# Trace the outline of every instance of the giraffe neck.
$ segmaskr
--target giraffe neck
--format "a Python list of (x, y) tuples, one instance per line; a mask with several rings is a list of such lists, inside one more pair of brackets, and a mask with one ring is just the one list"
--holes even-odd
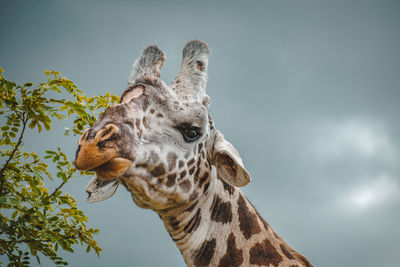
[(239, 189), (229, 186), (216, 177), (216, 172), (214, 168), (211, 172), (210, 187), (197, 202), (185, 210), (174, 214), (159, 214), (169, 233), (181, 252), (188, 266), (215, 266), (222, 267), (249, 266), (253, 264), (264, 266), (277, 266), (283, 263), (285, 264), (280, 266), (311, 266), (303, 256), (292, 249), (283, 241), (261, 217)]

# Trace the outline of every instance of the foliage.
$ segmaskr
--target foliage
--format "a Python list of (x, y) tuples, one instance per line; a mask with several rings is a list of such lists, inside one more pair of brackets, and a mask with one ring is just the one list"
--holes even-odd
[[(9, 261), (8, 266), (30, 266), (32, 256), (40, 263), (40, 257), (46, 256), (58, 266), (68, 265), (57, 253), (61, 250), (73, 252), (74, 243), (87, 247), (87, 253), (92, 249), (99, 255), (101, 249), (93, 236), (99, 230), (86, 227), (88, 219), (78, 207), (75, 199), (67, 193), (63, 193), (61, 189), (77, 171), (60, 148), (55, 151), (46, 149), (44, 159), (34, 152), (28, 152), (23, 149), (24, 138), (30, 129), (37, 129), (40, 133), (43, 129), (50, 131), (52, 119), (64, 119), (71, 116), (75, 117), (72, 132), (76, 134), (81, 134), (84, 128), (91, 126), (95, 123), (97, 112), (118, 101), (118, 97), (108, 93), (102, 96), (88, 97), (75, 86), (73, 82), (53, 71), (45, 71), (47, 80), (35, 86), (31, 82), (20, 85), (6, 80), (2, 75), (3, 71), (0, 67), (0, 157), (2, 164), (0, 172), (0, 254), (7, 254)], [(50, 193), (44, 183), (48, 178), (60, 184)], [(59, 96), (64, 90), (71, 100), (60, 98), (52, 98), (48, 96)], [(55, 176), (49, 169), (49, 161), (56, 170)], [(65, 134), (71, 134), (68, 129)]]

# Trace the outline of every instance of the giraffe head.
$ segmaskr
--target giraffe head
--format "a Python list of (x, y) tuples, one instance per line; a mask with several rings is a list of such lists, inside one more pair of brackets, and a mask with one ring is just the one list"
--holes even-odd
[[(95, 125), (84, 132), (80, 139), (75, 162), (76, 167), (81, 170), (91, 170), (96, 172), (96, 176), (88, 186), (88, 192), (97, 195), (93, 200), (101, 200), (111, 196), (120, 182), (132, 193), (133, 200), (141, 207), (160, 210), (189, 205), (203, 194), (207, 189), (211, 179), (220, 179), (233, 186), (244, 186), (251, 180), (237, 151), (214, 126), (207, 110), (210, 100), (205, 91), (207, 76), (209, 49), (206, 43), (196, 40), (186, 44), (183, 50), (182, 68), (169, 87), (160, 78), (160, 70), (165, 58), (164, 52), (156, 46), (146, 47), (141, 56), (135, 63), (125, 91), (122, 95), (120, 103), (109, 107), (99, 118)], [(214, 171), (219, 175), (210, 175)]]

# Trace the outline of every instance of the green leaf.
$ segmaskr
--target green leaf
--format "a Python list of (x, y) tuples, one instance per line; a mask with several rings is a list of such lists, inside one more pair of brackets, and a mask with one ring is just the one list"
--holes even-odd
[(32, 255), (37, 257), (37, 252), (36, 248), (35, 248), (33, 243), (31, 241), (30, 243), (29, 241), (28, 246), (30, 250), (30, 252)]
[(32, 120), (28, 126), (29, 126), (29, 128), (33, 129), (36, 125), (37, 121), (36, 123), (36, 120)]
[(14, 211), (12, 215), (12, 219), (15, 219), (17, 216), (19, 212), (17, 209), (16, 211)]
[(36, 255), (36, 259), (39, 264), (41, 265), (40, 259), (38, 255)]
[(42, 127), (40, 123), (37, 123), (38, 128), (38, 132), (41, 132), (42, 131)]

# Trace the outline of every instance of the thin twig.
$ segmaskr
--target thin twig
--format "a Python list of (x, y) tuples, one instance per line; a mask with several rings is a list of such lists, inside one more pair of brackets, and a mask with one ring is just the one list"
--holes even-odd
[[(23, 243), (40, 242), (49, 242), (54, 240), (50, 239), (21, 239), (23, 240), (18, 240), (15, 242), (19, 243)], [(64, 240), (74, 238), (76, 237), (76, 234), (73, 235), (64, 237), (64, 238), (58, 240)], [(8, 241), (11, 242), (13, 241)]]
[(22, 117), (23, 123), (23, 127), (17, 143), (14, 148), (11, 154), (2, 168), (0, 172), (0, 177), (3, 177), (3, 173), (5, 170), (7, 166), (12, 159), (19, 146), (21, 145), (24, 133), (25, 132), (26, 126), (28, 120), (29, 119), (25, 118), (25, 114), (22, 114), (23, 118)]
[[(53, 194), (52, 192), (48, 198), (49, 199), (59, 190), (60, 190), (62, 186), (67, 182), (63, 181), (53, 192)], [(72, 173), (70, 173), (67, 177), (66, 181), (68, 181), (72, 176), (74, 172)]]
[(52, 192), (48, 198), (50, 199), (57, 191), (61, 189), (61, 188), (66, 182), (63, 181), (53, 192), (53, 194)]

